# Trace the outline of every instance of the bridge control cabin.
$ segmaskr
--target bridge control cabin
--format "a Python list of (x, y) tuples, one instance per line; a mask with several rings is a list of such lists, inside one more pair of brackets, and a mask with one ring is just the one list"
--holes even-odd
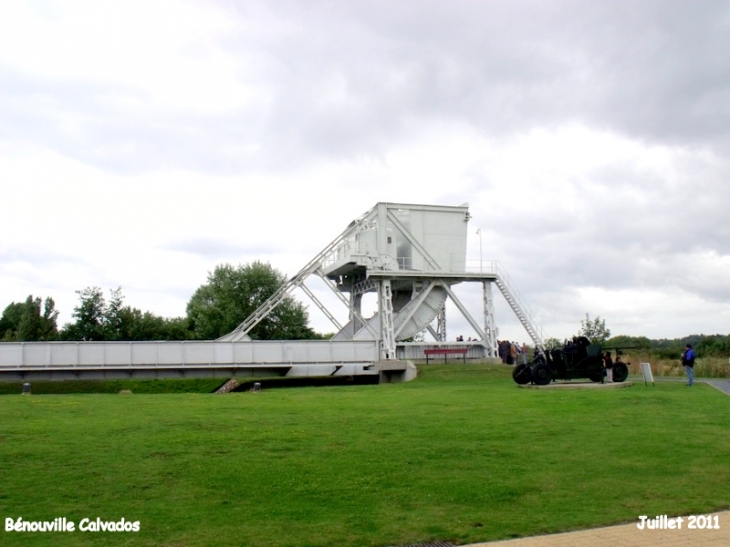
[(348, 278), (356, 282), (365, 279), (369, 271), (436, 272), (465, 272), (466, 258), (467, 227), (470, 216), (466, 205), (456, 207), (423, 205), (378, 203), (375, 207), (351, 224), (351, 233), (323, 258), (322, 271), (331, 279), (339, 282), (341, 278)]

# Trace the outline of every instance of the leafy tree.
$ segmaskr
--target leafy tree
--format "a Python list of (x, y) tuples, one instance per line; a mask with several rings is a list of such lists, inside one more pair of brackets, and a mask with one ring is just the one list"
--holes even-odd
[(730, 336), (714, 335), (702, 336), (693, 343), (693, 348), (696, 348), (696, 354), (704, 356), (721, 356), (725, 357), (730, 355)]
[(606, 345), (613, 347), (629, 347), (633, 349), (639, 349), (646, 350), (652, 348), (652, 341), (646, 337), (642, 336), (639, 337), (623, 335), (618, 335), (607, 340)]
[(24, 309), (24, 305), (21, 301), (20, 303), (13, 302), (7, 306), (3, 312), (2, 317), (0, 317), (0, 338), (3, 341), (16, 341), (17, 331)]
[(607, 328), (605, 324), (605, 319), (603, 320), (598, 316), (591, 320), (588, 313), (586, 313), (586, 319), (581, 321), (581, 328), (576, 336), (586, 336), (592, 343), (597, 344), (604, 345), (606, 341), (610, 338), (610, 329)]
[(79, 295), (79, 304), (75, 307), (72, 316), (77, 320), (73, 323), (65, 325), (61, 335), (64, 340), (97, 341), (104, 340), (106, 335), (105, 326), (106, 302), (102, 290), (98, 287), (88, 287), (83, 290), (75, 292)]
[[(286, 277), (269, 264), (256, 261), (252, 263), (235, 267), (229, 264), (218, 265), (208, 276), (208, 282), (197, 289), (187, 305), (187, 314), (195, 337), (199, 339), (215, 339), (232, 331), (285, 283)], [(291, 297), (287, 297), (248, 334), (254, 339), (270, 340), (277, 339), (312, 339), (315, 333), (308, 326), (308, 315), (305, 307)]]
[(76, 321), (65, 326), (62, 332), (62, 338), (66, 340), (106, 341), (178, 340), (192, 338), (187, 319), (183, 318), (166, 319), (123, 304), (124, 297), (121, 288), (110, 290), (110, 298), (108, 303), (99, 287), (90, 287), (78, 292), (80, 301), (72, 314)]
[(30, 294), (24, 302), (12, 303), (6, 307), (0, 320), (0, 341), (38, 341), (55, 340), (58, 336), (57, 321), (58, 313), (55, 309), (55, 303), (52, 298), (46, 298), (44, 302), (40, 297), (34, 298)]
[[(55, 303), (53, 299), (48, 296), (43, 302), (43, 313), (39, 316), (40, 308), (41, 298), (32, 299), (30, 295), (26, 301), (26, 309), (28, 314), (38, 318), (34, 323), (37, 327), (33, 332), (34, 338), (41, 341), (56, 340), (58, 336), (57, 320), (59, 313), (55, 308)], [(22, 333), (24, 326), (22, 319), (19, 331)], [(29, 306), (32, 300), (32, 310)]]
[(131, 328), (131, 324), (134, 319), (134, 315), (129, 307), (123, 307), (123, 298), (121, 287), (115, 289), (110, 289), (111, 297), (109, 301), (105, 306), (103, 312), (103, 325), (104, 339), (109, 340), (125, 340), (130, 338), (127, 335)]
[(127, 340), (183, 340), (192, 338), (193, 334), (189, 327), (188, 319), (183, 317), (173, 318), (164, 318), (148, 312), (143, 312), (136, 308), (125, 307), (121, 310), (124, 316), (123, 321), (124, 328), (120, 339)]
[(547, 338), (543, 341), (543, 345), (546, 350), (559, 349), (564, 346), (563, 342), (556, 338), (552, 337)]
[(413, 336), (405, 338), (401, 341), (406, 342), (424, 342), (425, 340), (425, 336), (424, 331), (416, 332)]

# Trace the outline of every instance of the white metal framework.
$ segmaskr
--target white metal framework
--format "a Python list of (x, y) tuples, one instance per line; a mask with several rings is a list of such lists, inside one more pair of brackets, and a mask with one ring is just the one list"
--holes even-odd
[[(396, 359), (396, 341), (407, 340), (426, 330), (439, 342), (446, 342), (446, 323), (445, 304), (449, 298), (477, 334), (487, 356), (497, 357), (497, 337), (491, 285), (496, 284), (535, 344), (542, 347), (539, 332), (503, 273), (498, 271), (495, 262), (489, 272), (470, 273), (466, 271), (467, 224), (470, 218), (467, 204), (458, 207), (411, 204), (379, 203), (352, 223), (293, 277), (233, 331), (219, 340), (224, 341), (243, 341), (249, 339), (248, 332), (271, 312), (295, 288), (300, 288), (338, 329), (333, 341), (354, 340), (374, 340), (379, 342), (381, 360)], [(349, 321), (344, 327), (304, 283), (310, 275), (319, 276), (349, 310)], [(475, 320), (453, 291), (452, 286), (463, 282), (480, 282), (483, 286), (483, 315), (482, 324)], [(377, 312), (370, 318), (363, 317), (361, 308), (362, 296), (367, 293), (376, 293), (378, 306)]]
[[(378, 203), (349, 226), (233, 331), (217, 341), (191, 342), (87, 342), (9, 343), (0, 345), (0, 379), (26, 380), (35, 379), (190, 377), (278, 374), (290, 376), (333, 375), (378, 375), (381, 381), (406, 381), (415, 377), (415, 367), (406, 361), (395, 361), (398, 354), (406, 359), (423, 357), (423, 345), (409, 340), (421, 332), (429, 332), (435, 340), (427, 345), (448, 344), (446, 329), (446, 304), (449, 299), (477, 333), (478, 339), (467, 344), (468, 358), (497, 357), (497, 335), (491, 285), (497, 286), (536, 345), (543, 346), (539, 332), (505, 273), (493, 261), (488, 272), (471, 273), (466, 270), (466, 233), (470, 216), (466, 205), (455, 207), (406, 204)], [(263, 319), (295, 288), (300, 288), (337, 328), (337, 334), (330, 341), (251, 341), (247, 333)], [(348, 322), (343, 326), (304, 282), (311, 274), (320, 278), (349, 311)], [(482, 323), (477, 322), (454, 292), (453, 286), (465, 282), (482, 283)], [(369, 318), (362, 315), (362, 298), (369, 293), (377, 295), (377, 312)]]

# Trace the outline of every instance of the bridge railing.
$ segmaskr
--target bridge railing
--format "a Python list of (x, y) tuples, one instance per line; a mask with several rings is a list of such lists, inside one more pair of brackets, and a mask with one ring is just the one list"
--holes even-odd
[(239, 342), (197, 341), (113, 342), (34, 342), (0, 343), (0, 369), (8, 369), (88, 367), (99, 368), (184, 366), (212, 366), (238, 364), (286, 364), (371, 362), (378, 359), (378, 347), (376, 341), (261, 341)]

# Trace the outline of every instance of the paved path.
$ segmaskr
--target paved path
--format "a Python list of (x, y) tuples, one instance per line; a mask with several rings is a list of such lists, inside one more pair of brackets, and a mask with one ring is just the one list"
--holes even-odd
[(725, 393), (730, 395), (730, 381), (726, 379), (706, 379), (704, 380), (700, 380)]
[[(620, 383), (596, 383), (588, 381), (565, 381), (553, 382), (542, 386), (531, 384), (518, 385), (519, 388), (548, 390), (555, 389), (581, 389), (585, 388), (602, 389), (628, 387), (632, 386), (634, 381), (639, 384), (644, 382), (643, 378), (632, 377), (632, 380)], [(701, 383), (705, 383), (729, 395), (730, 395), (730, 380), (726, 379), (694, 378), (695, 384)], [(686, 383), (688, 379), (681, 377), (654, 377), (655, 383), (668, 382), (679, 382)]]
[[(705, 383), (729, 395), (730, 395), (730, 380), (719, 378), (695, 378), (694, 380), (695, 384), (700, 383)], [(655, 377), (655, 382), (682, 382), (686, 383), (687, 379), (679, 377)]]
[(685, 516), (681, 530), (675, 529), (651, 530), (647, 529), (641, 530), (637, 527), (638, 522), (630, 524), (565, 533), (494, 542), (473, 544), (464, 547), (726, 547), (730, 546), (730, 510), (713, 514), (712, 525), (716, 514), (719, 529), (687, 529), (688, 520)]

